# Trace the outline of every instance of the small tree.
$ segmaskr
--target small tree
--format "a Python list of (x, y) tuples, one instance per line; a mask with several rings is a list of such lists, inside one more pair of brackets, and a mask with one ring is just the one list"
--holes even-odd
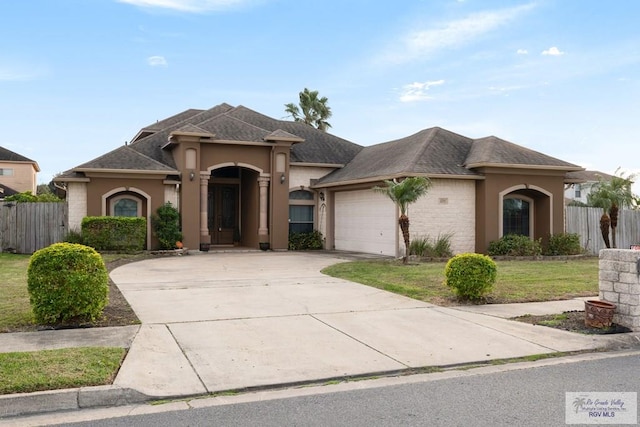
[[(604, 241), (607, 248), (617, 248), (616, 234), (619, 212), (619, 208), (629, 207), (633, 207), (637, 199), (634, 195), (631, 188), (636, 176), (635, 174), (627, 176), (618, 168), (613, 177), (609, 180), (604, 180), (601, 178), (594, 188), (594, 191), (588, 195), (588, 201), (589, 205), (602, 208), (603, 212), (600, 222), (601, 233)], [(609, 240), (609, 229), (611, 229), (611, 243)]]
[(385, 187), (374, 187), (373, 190), (386, 195), (399, 207), (401, 213), (398, 220), (400, 228), (402, 232), (405, 246), (405, 254), (403, 258), (403, 263), (407, 264), (410, 251), (409, 219), (407, 213), (409, 204), (413, 203), (419, 198), (426, 194), (431, 186), (431, 181), (425, 177), (420, 176), (418, 177), (408, 177), (399, 182), (395, 180), (384, 180)]
[(165, 250), (175, 249), (177, 242), (182, 240), (183, 236), (180, 229), (180, 215), (176, 208), (175, 209), (169, 201), (156, 210), (156, 213), (152, 215), (151, 219), (154, 236), (156, 236), (160, 243), (160, 249)]

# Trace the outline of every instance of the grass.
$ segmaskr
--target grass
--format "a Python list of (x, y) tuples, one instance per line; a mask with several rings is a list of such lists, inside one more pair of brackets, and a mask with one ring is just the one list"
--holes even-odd
[[(568, 261), (497, 261), (498, 272), (497, 279), (492, 291), (487, 296), (487, 301), (493, 303), (512, 303), (557, 300), (583, 296), (592, 296), (598, 294), (598, 258), (582, 258)], [(431, 303), (442, 305), (450, 305), (458, 303), (454, 294), (444, 283), (444, 263), (425, 263), (405, 265), (397, 261), (355, 261), (335, 265), (325, 268), (322, 272), (331, 276), (342, 278)]]
[(21, 255), (6, 253), (0, 253), (0, 332), (5, 332), (16, 327), (27, 324), (32, 324), (34, 319), (29, 300), (29, 296), (27, 288), (27, 269), (30, 257), (29, 255)]
[(76, 348), (31, 352), (9, 353), (0, 353), (0, 394), (22, 393), (56, 389), (72, 388), (111, 384), (127, 351), (121, 348), (103, 347)]
[[(0, 253), (0, 333), (8, 332), (17, 330), (24, 326), (33, 325), (34, 321), (34, 317), (30, 304), (27, 286), (27, 271), (30, 258), (30, 255), (25, 255), (5, 253)], [(148, 257), (145, 253), (138, 254), (103, 254), (102, 256), (105, 263), (129, 262)]]

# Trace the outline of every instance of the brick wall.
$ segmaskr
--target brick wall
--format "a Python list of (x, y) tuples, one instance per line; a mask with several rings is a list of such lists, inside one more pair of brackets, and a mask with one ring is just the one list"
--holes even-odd
[(638, 272), (638, 261), (640, 257), (640, 251), (621, 249), (604, 249), (599, 252), (599, 298), (617, 305), (613, 321), (618, 324), (629, 328), (635, 331), (640, 331), (640, 276)]
[(79, 232), (81, 229), (81, 224), (82, 220), (87, 214), (87, 198), (86, 183), (73, 182), (69, 182), (67, 186), (67, 199), (69, 211), (68, 216), (69, 226), (69, 230), (74, 230)]
[(429, 192), (415, 203), (409, 206), (410, 229), (411, 237), (428, 236), (435, 239), (440, 235), (447, 233), (452, 234), (451, 247), (454, 254), (469, 252), (475, 252), (475, 180), (432, 179), (433, 184)]

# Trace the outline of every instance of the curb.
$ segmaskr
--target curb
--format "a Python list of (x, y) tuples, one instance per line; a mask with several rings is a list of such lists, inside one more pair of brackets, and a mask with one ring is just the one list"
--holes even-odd
[(75, 410), (101, 406), (120, 406), (148, 401), (154, 399), (134, 389), (118, 387), (111, 385), (98, 386), (36, 392), (30, 393), (22, 393), (0, 396), (0, 419), (8, 417), (30, 415), (48, 412), (67, 410)]
[[(192, 395), (178, 396), (151, 396), (134, 389), (111, 385), (97, 386), (14, 394), (0, 396), (0, 420), (10, 417), (40, 414), (48, 412), (76, 410), (99, 407), (112, 407), (143, 403), (160, 399), (177, 399), (196, 396)], [(585, 352), (590, 353), (611, 352), (640, 349), (640, 331), (621, 334), (613, 334), (608, 337), (608, 342), (599, 349), (591, 349)], [(260, 390), (292, 386), (292, 384), (274, 385), (268, 386), (260, 386)], [(421, 369), (414, 369), (407, 370), (418, 373)]]

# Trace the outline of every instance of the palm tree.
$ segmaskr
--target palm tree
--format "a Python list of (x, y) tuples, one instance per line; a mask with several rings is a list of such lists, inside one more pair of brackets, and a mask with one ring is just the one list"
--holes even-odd
[(407, 177), (401, 181), (393, 180), (384, 180), (385, 187), (373, 187), (374, 191), (387, 195), (400, 209), (400, 216), (398, 222), (403, 235), (405, 247), (405, 254), (403, 258), (403, 263), (407, 265), (410, 245), (409, 220), (407, 213), (409, 204), (413, 203), (419, 198), (427, 193), (432, 184), (430, 180), (425, 177), (420, 176), (416, 177)]
[[(588, 201), (589, 205), (603, 208), (604, 212), (601, 218), (600, 223), (601, 232), (607, 248), (611, 247), (616, 248), (616, 232), (620, 208), (635, 206), (636, 197), (633, 193), (631, 187), (636, 176), (634, 173), (626, 177), (618, 168), (610, 180), (606, 180), (600, 179), (595, 188), (588, 196)], [(609, 242), (609, 225), (611, 229), (611, 246)]]
[(299, 95), (299, 106), (293, 103), (285, 104), (285, 112), (288, 113), (288, 117), (292, 117), (295, 121), (304, 123), (313, 126), (322, 131), (326, 131), (331, 126), (327, 121), (332, 115), (331, 108), (327, 105), (328, 97), (319, 97), (318, 91), (311, 91), (306, 87)]

